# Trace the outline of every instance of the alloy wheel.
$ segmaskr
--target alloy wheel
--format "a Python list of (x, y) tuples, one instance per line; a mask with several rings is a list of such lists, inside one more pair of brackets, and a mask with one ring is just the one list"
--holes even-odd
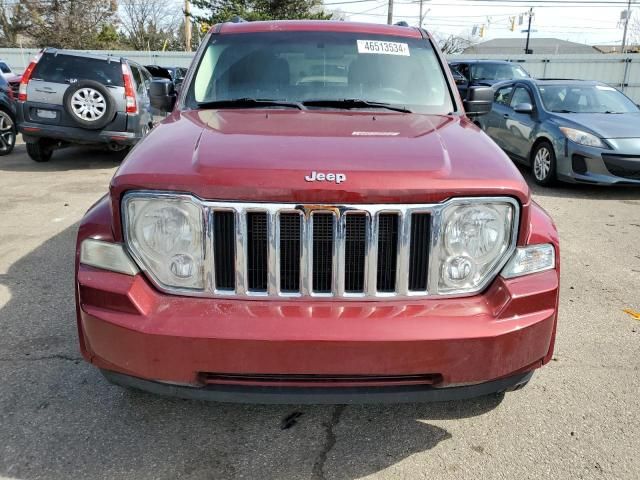
[(10, 151), (13, 147), (15, 143), (15, 139), (16, 135), (14, 123), (9, 114), (3, 111), (0, 111), (0, 152), (5, 152)]
[(546, 146), (543, 146), (538, 149), (534, 158), (534, 162), (533, 169), (536, 179), (540, 181), (544, 181), (548, 176), (550, 172), (551, 168), (551, 153)]

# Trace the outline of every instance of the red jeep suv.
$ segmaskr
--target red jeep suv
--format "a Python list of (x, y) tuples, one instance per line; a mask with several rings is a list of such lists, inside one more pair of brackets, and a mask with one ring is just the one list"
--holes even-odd
[(109, 191), (84, 217), (78, 234), (76, 289), (78, 329), (82, 354), (114, 383), (164, 394), (221, 401), (307, 403), (397, 402), (457, 399), (520, 388), (553, 355), (559, 288), (558, 236), (552, 220), (531, 198), (529, 188), (510, 160), (469, 118), (489, 111), (493, 95), (490, 87), (472, 87), (463, 103), (444, 59), (427, 31), (410, 27), (323, 21), (227, 22), (214, 27), (202, 42), (178, 95), (169, 80), (152, 81), (150, 93), (153, 106), (171, 112), (129, 155), (112, 180)]

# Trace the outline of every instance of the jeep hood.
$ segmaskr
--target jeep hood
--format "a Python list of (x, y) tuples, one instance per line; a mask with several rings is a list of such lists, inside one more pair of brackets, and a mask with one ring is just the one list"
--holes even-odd
[[(454, 196), (507, 195), (517, 197), (524, 204), (528, 204), (529, 192), (526, 182), (506, 155), (471, 122), (458, 116), (433, 116), (390, 112), (269, 110), (253, 109), (249, 110), (205, 110), (176, 112), (158, 126), (131, 152), (112, 181), (112, 195), (115, 203), (127, 189), (148, 189), (190, 192), (204, 199), (309, 203), (435, 203)], [(305, 181), (312, 171), (346, 175), (346, 180), (339, 184), (334, 181)]]

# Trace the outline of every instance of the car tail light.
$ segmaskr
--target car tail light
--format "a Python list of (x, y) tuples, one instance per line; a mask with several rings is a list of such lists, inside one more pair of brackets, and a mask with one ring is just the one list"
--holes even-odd
[(132, 73), (128, 65), (123, 62), (122, 66), (124, 86), (125, 90), (126, 104), (126, 112), (129, 113), (137, 114), (138, 112)]
[(32, 75), (35, 68), (43, 53), (39, 53), (29, 65), (23, 74), (20, 83), (18, 91), (18, 100), (23, 102), (27, 101), (27, 87)]

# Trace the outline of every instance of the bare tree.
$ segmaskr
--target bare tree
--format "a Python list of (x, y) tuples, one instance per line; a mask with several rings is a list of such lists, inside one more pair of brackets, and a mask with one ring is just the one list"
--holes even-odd
[(117, 19), (117, 2), (113, 0), (24, 0), (24, 4), (28, 5), (29, 23), (27, 34), (33, 38), (38, 46), (44, 46), (75, 49), (86, 49), (99, 48), (103, 45), (99, 38), (102, 31), (115, 28), (113, 26)]
[(436, 34), (436, 40), (440, 48), (444, 54), (457, 54), (461, 53), (466, 49), (476, 43), (472, 39), (464, 37), (458, 35), (438, 36)]
[(124, 0), (120, 2), (121, 8), (121, 26), (126, 35), (128, 43), (136, 50), (162, 50), (165, 44), (173, 41), (181, 24), (182, 11), (176, 3), (169, 0)]

